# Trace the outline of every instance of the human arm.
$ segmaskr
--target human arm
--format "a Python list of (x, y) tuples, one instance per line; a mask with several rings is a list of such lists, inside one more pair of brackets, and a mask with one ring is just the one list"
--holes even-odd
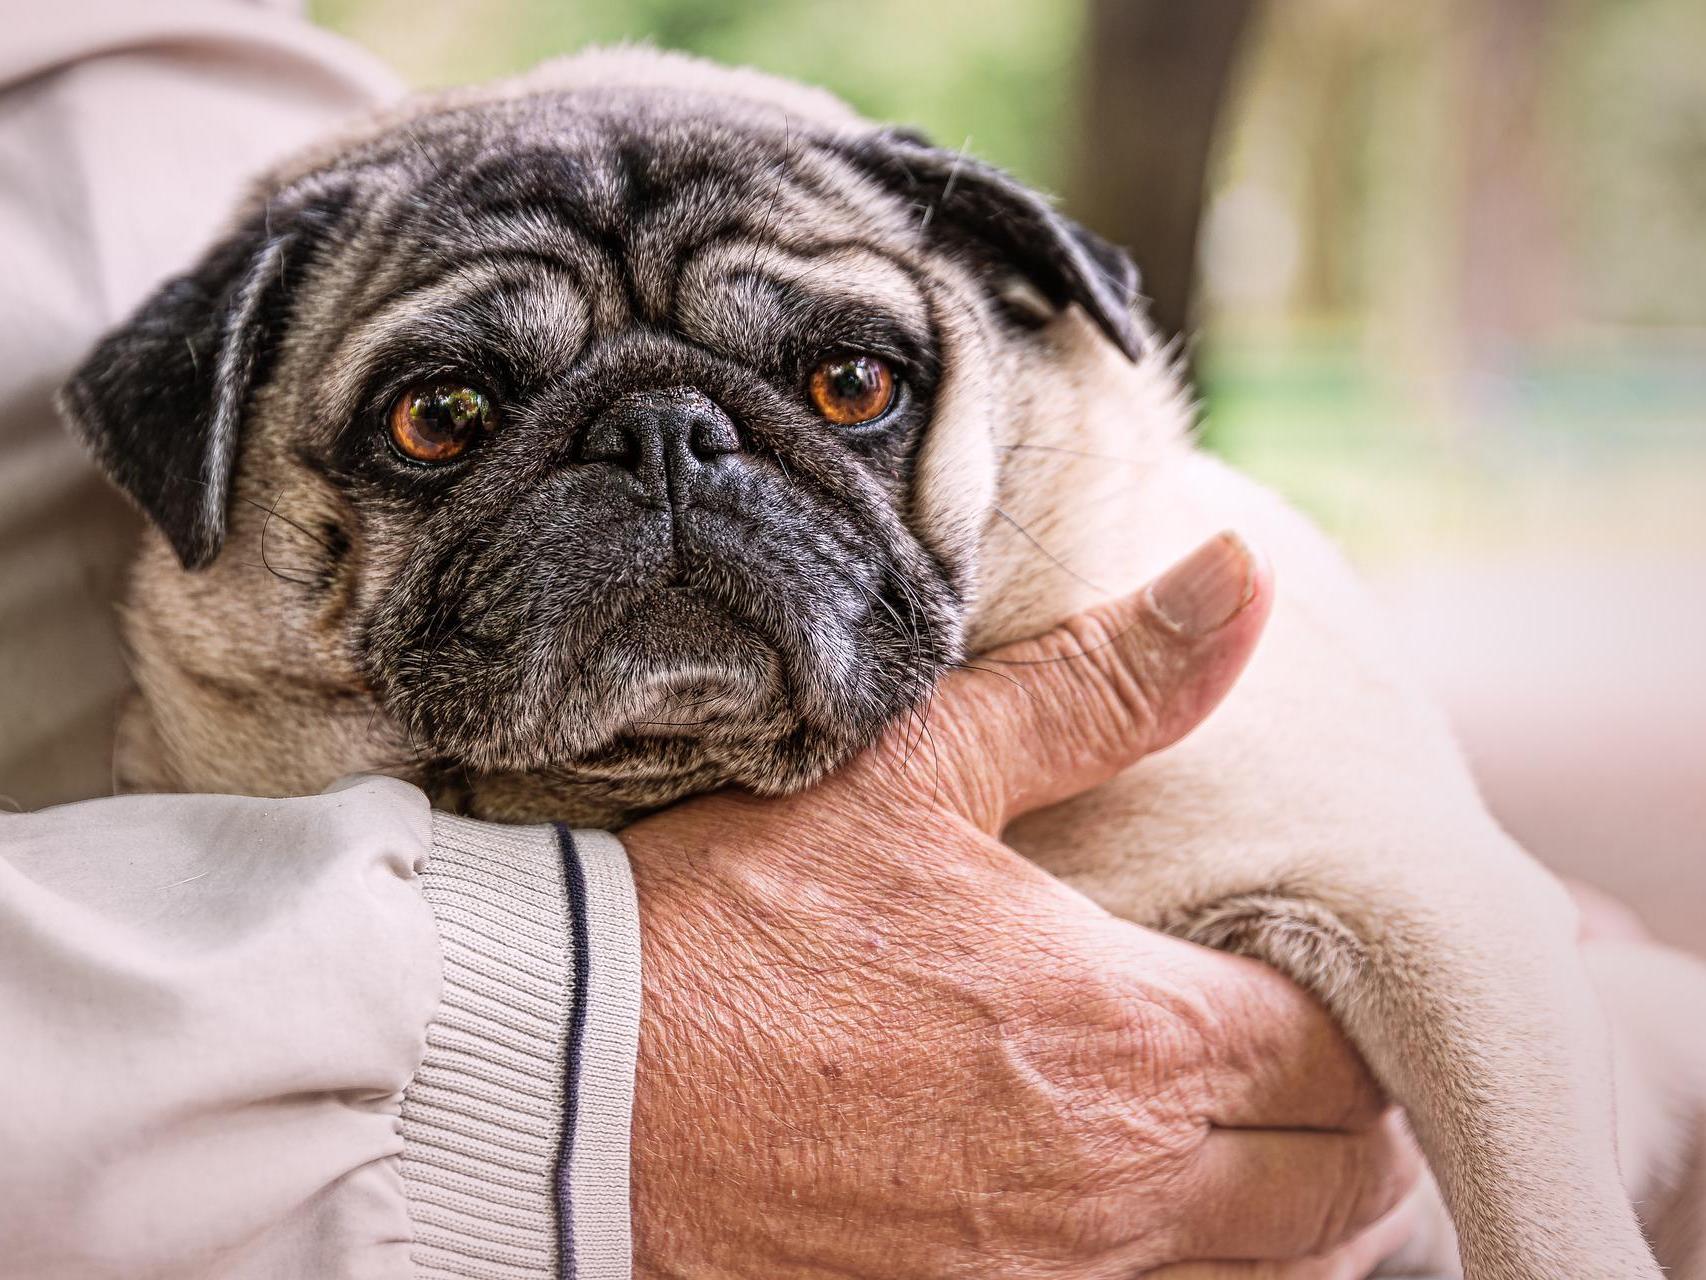
[[(607, 835), (474, 824), (432, 813), (419, 790), (387, 779), (363, 779), (312, 797), (135, 796), (0, 817), (0, 1277), (432, 1276), (496, 1253), (521, 1274), (550, 1274), (557, 1266), (559, 1197), (577, 1207), (580, 1277), (627, 1274), (626, 1114), (639, 995), (633, 901), (624, 859)], [(581, 1068), (572, 1088), (565, 1073), (572, 1033)], [(573, 1133), (579, 1157), (566, 1167), (561, 1144)]]
[(263, 166), (400, 91), (398, 80), (375, 60), (280, 4), (228, 0), (80, 0), (72, 4), (8, 5), (0, 58), (0, 346), (0, 727), (0, 806), (33, 808), (110, 791), (113, 723), (127, 677), (113, 603), (138, 533), (131, 511), (57, 417), (51, 398), (97, 337), (210, 242), (244, 185)]

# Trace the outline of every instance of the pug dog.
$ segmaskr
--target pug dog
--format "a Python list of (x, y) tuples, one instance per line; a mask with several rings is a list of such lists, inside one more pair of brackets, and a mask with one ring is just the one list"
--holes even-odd
[[(1567, 895), (1489, 818), (1438, 712), (1413, 690), (1341, 559), (1298, 514), (1192, 447), (1189, 399), (1173, 359), (1140, 317), (1137, 276), (1128, 258), (995, 169), (860, 118), (824, 92), (675, 56), (628, 50), (585, 54), (502, 84), (412, 100), (266, 175), (218, 244), (102, 341), (61, 394), (68, 423), (151, 522), (124, 612), (137, 687), (120, 733), (119, 772), (129, 789), (299, 794), (356, 771), (391, 772), (477, 817), (615, 826), (685, 795), (732, 784), (771, 794), (805, 786), (903, 716), (925, 717), (932, 684), (965, 656), (1043, 630), (1111, 593), (1127, 592), (1211, 532), (1235, 525), (1275, 559), (1282, 584), (1265, 641), (1239, 688), (1201, 732), (1096, 792), (1012, 827), (1011, 843), (1121, 916), (1268, 961), (1320, 996), (1403, 1107), (1429, 1159), (1473, 1280), (1655, 1280), (1660, 1274), (1630, 1197), (1655, 1205), (1679, 1180), (1698, 1096), (1653, 1082), (1686, 1078), (1706, 1053), (1668, 1022), (1626, 1036), (1618, 1129), (1607, 1039)], [(1697, 999), (1706, 983), (1635, 968), (1632, 990), (1665, 980)], [(1410, 1261), (1453, 1266), (1457, 1246), (1441, 1234)]]

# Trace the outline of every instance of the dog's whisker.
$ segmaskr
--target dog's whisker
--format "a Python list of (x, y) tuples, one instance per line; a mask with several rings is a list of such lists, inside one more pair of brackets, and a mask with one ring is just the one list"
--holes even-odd
[(1007, 674), (988, 667), (981, 666), (973, 662), (960, 662), (952, 664), (953, 669), (994, 676), (1007, 682), (1033, 701), (1037, 700), (1035, 693), (1021, 681)]
[[(844, 574), (843, 579), (865, 594), (869, 599), (882, 606), (895, 622), (897, 629), (909, 644), (914, 671), (923, 670), (922, 639), (921, 630), (929, 630), (929, 625), (915, 594), (900, 576), (894, 579), (913, 603), (912, 624), (908, 625), (890, 603), (875, 589)], [(902, 772), (906, 770), (914, 753), (922, 742), (927, 731), (929, 708), (933, 701), (935, 689), (932, 683), (922, 718), (914, 705), (908, 705), (907, 714), (919, 724), (919, 736), (910, 740), (902, 764)]]
[(279, 519), (319, 545), (329, 553), (336, 553), (331, 543), (298, 521), (278, 509), (278, 503), (283, 495), (283, 489), (278, 493), (270, 507), (244, 494), (237, 495), (239, 500), (267, 514), (270, 519)]
[(1060, 662), (1072, 661), (1082, 659), (1116, 644), (1136, 630), (1142, 624), (1134, 623), (1098, 643), (1070, 653), (1037, 659), (1014, 659), (998, 658), (989, 654), (981, 655), (982, 660), (1008, 666), (1042, 666)]
[(1046, 547), (1022, 524), (997, 505), (992, 508), (995, 514), (1014, 529), (1034, 548), (1061, 571), (1081, 584), (1102, 595), (1111, 594), (1104, 588), (1080, 574), (1057, 555)]
[[(787, 170), (779, 166), (776, 179), (766, 211), (760, 234), (754, 238), (753, 249), (748, 266), (749, 270), (756, 269), (760, 246), (769, 238), (783, 187), (789, 176)], [(784, 135), (783, 156), (785, 164), (791, 166), (795, 161), (791, 116), (784, 110), (782, 114)]]

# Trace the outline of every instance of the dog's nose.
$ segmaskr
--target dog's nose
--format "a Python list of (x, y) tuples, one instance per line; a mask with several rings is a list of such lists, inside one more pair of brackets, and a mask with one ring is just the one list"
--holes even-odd
[(631, 393), (618, 398), (599, 415), (585, 435), (580, 451), (581, 460), (611, 462), (629, 471), (640, 480), (648, 497), (677, 506), (690, 499), (691, 485), (719, 459), (740, 449), (739, 434), (728, 416), (711, 398), (690, 387)]

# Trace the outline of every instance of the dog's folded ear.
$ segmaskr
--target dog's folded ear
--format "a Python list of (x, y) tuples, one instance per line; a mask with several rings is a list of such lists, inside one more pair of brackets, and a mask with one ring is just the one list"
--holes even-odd
[(852, 159), (884, 184), (918, 204), (926, 230), (941, 234), (958, 234), (979, 245), (1022, 274), (1057, 309), (1076, 303), (1129, 358), (1136, 361), (1142, 353), (1142, 337), (1132, 312), (1138, 300), (1139, 278), (1135, 265), (1125, 252), (1056, 211), (1044, 198), (997, 169), (958, 152), (937, 148), (912, 130), (885, 129), (855, 140), (846, 149)]
[(193, 270), (164, 284), (123, 324), (106, 334), (58, 394), (58, 409), (106, 473), (165, 535), (186, 568), (202, 568), (213, 560), (224, 541), (230, 485), (237, 458), (240, 423), (266, 351), (288, 304), (288, 294), (311, 248), (342, 207), (341, 200), (319, 200), (260, 212), (211, 248)]

